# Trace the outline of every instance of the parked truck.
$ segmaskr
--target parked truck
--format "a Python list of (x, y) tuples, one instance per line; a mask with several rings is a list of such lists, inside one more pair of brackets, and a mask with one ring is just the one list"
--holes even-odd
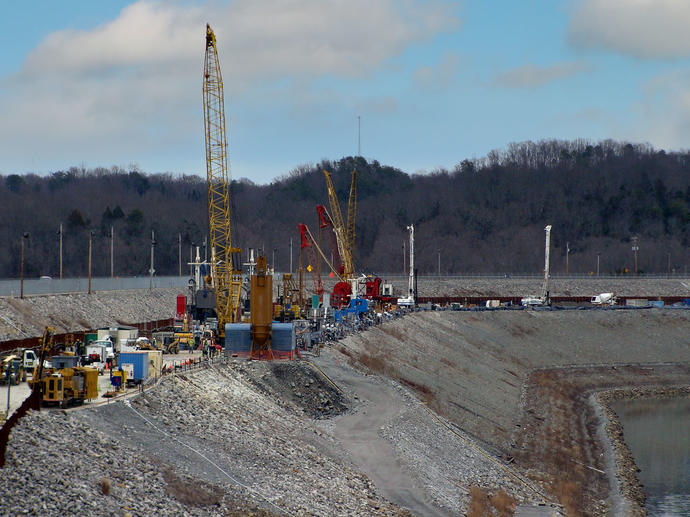
[(616, 305), (617, 299), (613, 292), (608, 293), (602, 293), (591, 298), (590, 302), (595, 305)]

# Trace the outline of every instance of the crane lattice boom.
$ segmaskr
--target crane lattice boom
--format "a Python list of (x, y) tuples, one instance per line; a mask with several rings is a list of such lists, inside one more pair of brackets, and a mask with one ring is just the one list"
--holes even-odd
[(219, 333), (223, 333), (225, 324), (236, 320), (241, 284), (241, 271), (239, 263), (240, 248), (232, 248), (231, 241), (230, 206), (228, 163), (223, 83), (218, 57), (214, 32), (207, 23), (203, 89), (207, 175), (210, 243), (212, 252), (211, 267), (215, 293)]
[[(354, 263), (353, 259), (354, 247), (354, 233), (356, 210), (356, 201), (351, 197), (348, 203), (348, 224), (346, 228), (340, 207), (330, 174), (324, 170), (329, 198), (329, 202), (331, 209), (331, 217), (334, 231), (336, 235), (338, 247), (344, 268), (343, 275), (343, 279), (350, 280), (354, 278)], [(353, 170), (353, 177), (350, 191), (350, 195), (356, 196), (355, 173)]]

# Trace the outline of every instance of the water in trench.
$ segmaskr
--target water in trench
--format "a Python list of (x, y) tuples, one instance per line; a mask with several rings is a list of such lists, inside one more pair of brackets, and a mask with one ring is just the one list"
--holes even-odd
[(640, 470), (638, 476), (646, 495), (646, 505), (649, 517), (660, 516), (690, 516), (690, 398), (674, 398), (668, 399), (630, 400), (616, 402), (613, 407), (623, 427), (625, 440)]

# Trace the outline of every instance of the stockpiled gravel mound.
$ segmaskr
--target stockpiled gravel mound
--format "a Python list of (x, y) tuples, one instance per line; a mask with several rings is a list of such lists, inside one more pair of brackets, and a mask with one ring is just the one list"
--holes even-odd
[(231, 363), (188, 375), (174, 375), (137, 399), (74, 411), (44, 411), (27, 415), (11, 433), (6, 466), (0, 472), (0, 514), (157, 515), (276, 515), (408, 515), (379, 496), (369, 479), (340, 459), (321, 452), (332, 447), (333, 438), (325, 435), (297, 405), (293, 411), (285, 411), (285, 401), (278, 403), (275, 395), (257, 390), (234, 369), (252, 369), (253, 363), (238, 366)]

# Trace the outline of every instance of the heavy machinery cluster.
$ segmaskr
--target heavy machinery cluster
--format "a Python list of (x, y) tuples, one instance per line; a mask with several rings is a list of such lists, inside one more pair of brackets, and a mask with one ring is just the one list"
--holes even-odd
[[(208, 215), (210, 256), (202, 260), (197, 247), (195, 260), (189, 263), (194, 269), (194, 276), (189, 283), (189, 296), (178, 300), (177, 317), (184, 330), (212, 332), (208, 339), (238, 353), (245, 353), (252, 358), (292, 357), (295, 350), (296, 328), (292, 321), (321, 314), (336, 321), (350, 315), (366, 312), (371, 304), (395, 303), (390, 286), (383, 283), (380, 278), (357, 273), (355, 259), (356, 212), (357, 206), (357, 172), (352, 171), (346, 221), (343, 216), (330, 173), (324, 170), (330, 211), (323, 205), (316, 205), (319, 222), (319, 238), (315, 239), (306, 224), (299, 224), (300, 248), (299, 283), (295, 282), (291, 272), (283, 275), (277, 301), (273, 300), (273, 271), (268, 269), (265, 257), (249, 253), (248, 262), (241, 263), (242, 249), (233, 246), (232, 235), (229, 172), (223, 84), (215, 34), (208, 23), (206, 27), (203, 81), (203, 104), (208, 196)], [(322, 266), (326, 267), (336, 282), (332, 292), (326, 294), (321, 277)], [(306, 296), (302, 276), (304, 269), (312, 275), (314, 299)], [(322, 234), (329, 243), (325, 253), (321, 242)]]

